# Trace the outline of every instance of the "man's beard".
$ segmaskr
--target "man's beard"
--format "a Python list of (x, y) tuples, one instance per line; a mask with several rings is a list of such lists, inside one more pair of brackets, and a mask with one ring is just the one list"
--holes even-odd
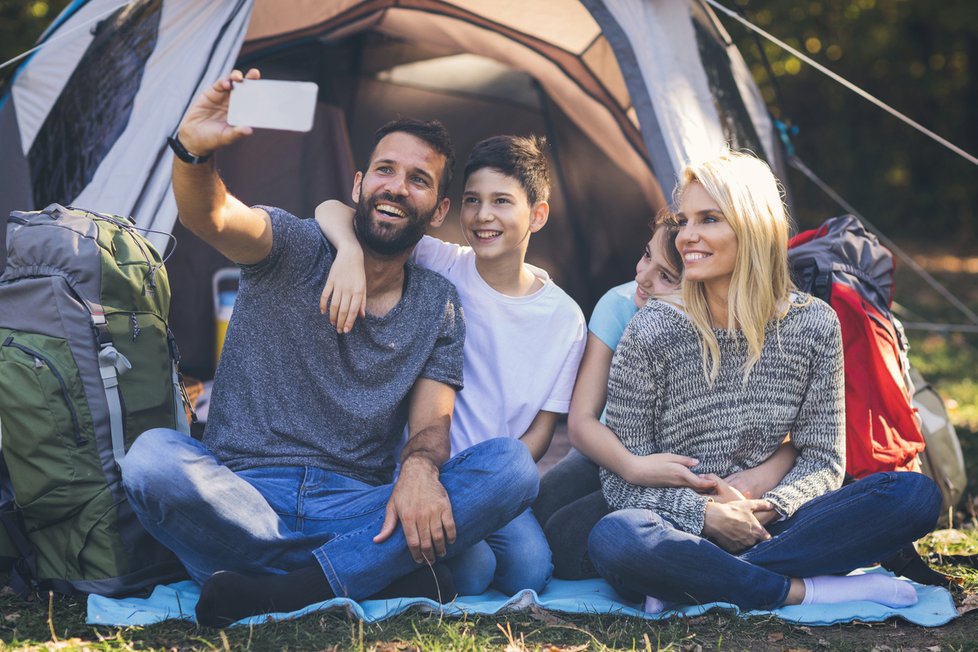
[[(417, 244), (425, 234), (428, 225), (437, 209), (437, 205), (426, 214), (419, 214), (415, 208), (397, 199), (390, 193), (382, 192), (370, 197), (361, 195), (354, 216), (354, 225), (362, 245), (376, 254), (383, 256), (393, 256), (402, 253)], [(378, 202), (388, 203), (404, 211), (405, 217), (400, 219), (405, 223), (398, 228), (397, 224), (376, 223), (371, 220), (371, 211)]]

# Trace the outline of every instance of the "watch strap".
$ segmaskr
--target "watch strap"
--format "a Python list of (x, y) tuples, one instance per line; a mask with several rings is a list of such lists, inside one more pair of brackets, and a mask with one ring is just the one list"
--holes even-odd
[(179, 139), (177, 134), (167, 138), (167, 143), (177, 158), (186, 163), (194, 165), (205, 163), (212, 157), (213, 153), (201, 156), (195, 155), (188, 151)]

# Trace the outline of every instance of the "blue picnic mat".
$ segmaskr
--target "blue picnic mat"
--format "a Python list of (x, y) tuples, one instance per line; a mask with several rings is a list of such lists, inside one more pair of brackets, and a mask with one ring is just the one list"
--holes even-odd
[[(944, 588), (914, 584), (919, 602), (911, 607), (897, 609), (866, 601), (858, 601), (826, 605), (790, 606), (770, 611), (742, 611), (729, 603), (713, 603), (685, 607), (656, 614), (644, 614), (640, 604), (624, 602), (608, 584), (601, 580), (564, 581), (554, 579), (541, 595), (529, 590), (510, 597), (491, 590), (481, 595), (461, 597), (446, 606), (421, 598), (356, 601), (344, 598), (335, 598), (289, 613), (266, 614), (241, 620), (234, 625), (260, 624), (269, 620), (289, 620), (317, 611), (342, 610), (357, 619), (367, 622), (381, 621), (413, 608), (453, 616), (472, 614), (490, 615), (520, 610), (534, 606), (555, 612), (623, 615), (655, 620), (679, 616), (696, 616), (715, 608), (728, 609), (746, 616), (773, 615), (785, 621), (805, 625), (829, 625), (852, 621), (879, 622), (896, 616), (919, 626), (942, 626), (958, 615), (949, 592)], [(199, 594), (199, 586), (191, 580), (158, 587), (148, 598), (113, 599), (91, 594), (88, 601), (87, 623), (94, 625), (148, 625), (171, 619), (195, 620), (194, 611)], [(865, 572), (887, 572), (873, 569)]]

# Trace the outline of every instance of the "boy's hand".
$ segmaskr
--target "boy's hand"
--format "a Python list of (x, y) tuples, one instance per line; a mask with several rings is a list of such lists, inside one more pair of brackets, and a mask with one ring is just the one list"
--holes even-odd
[(320, 301), (320, 310), (323, 315), (328, 311), (330, 322), (338, 333), (349, 333), (358, 317), (365, 317), (366, 295), (366, 283), (362, 251), (358, 248), (346, 248), (338, 251), (328, 276)]
[(698, 491), (709, 491), (715, 488), (716, 481), (699, 476), (689, 469), (699, 464), (698, 460), (685, 456), (666, 453), (659, 453), (645, 456), (632, 456), (626, 464), (626, 473), (624, 479), (631, 484), (648, 487), (688, 487)]
[(252, 133), (252, 128), (245, 126), (231, 126), (227, 121), (230, 94), (234, 84), (245, 79), (260, 79), (260, 73), (258, 69), (251, 68), (245, 76), (238, 70), (233, 70), (227, 78), (221, 79), (196, 98), (188, 109), (180, 125), (178, 134), (181, 142), (190, 153), (199, 156), (206, 156)]

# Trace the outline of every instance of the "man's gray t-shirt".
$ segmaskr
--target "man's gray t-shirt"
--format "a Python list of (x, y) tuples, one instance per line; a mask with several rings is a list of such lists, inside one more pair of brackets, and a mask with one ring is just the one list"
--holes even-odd
[(313, 220), (301, 220), (279, 208), (261, 207), (271, 215), (273, 242), (269, 256), (258, 264), (242, 266), (241, 282), (218, 368), (204, 442), (232, 471), (261, 466), (311, 466), (334, 471), (375, 484), (390, 482), (395, 465), (394, 452), (401, 439), (408, 414), (408, 396), (417, 378), (429, 378), (461, 389), (464, 324), (455, 287), (440, 275), (407, 263), (402, 300), (384, 316), (359, 318), (350, 333), (339, 335), (319, 309), (319, 299), (335, 254)]

